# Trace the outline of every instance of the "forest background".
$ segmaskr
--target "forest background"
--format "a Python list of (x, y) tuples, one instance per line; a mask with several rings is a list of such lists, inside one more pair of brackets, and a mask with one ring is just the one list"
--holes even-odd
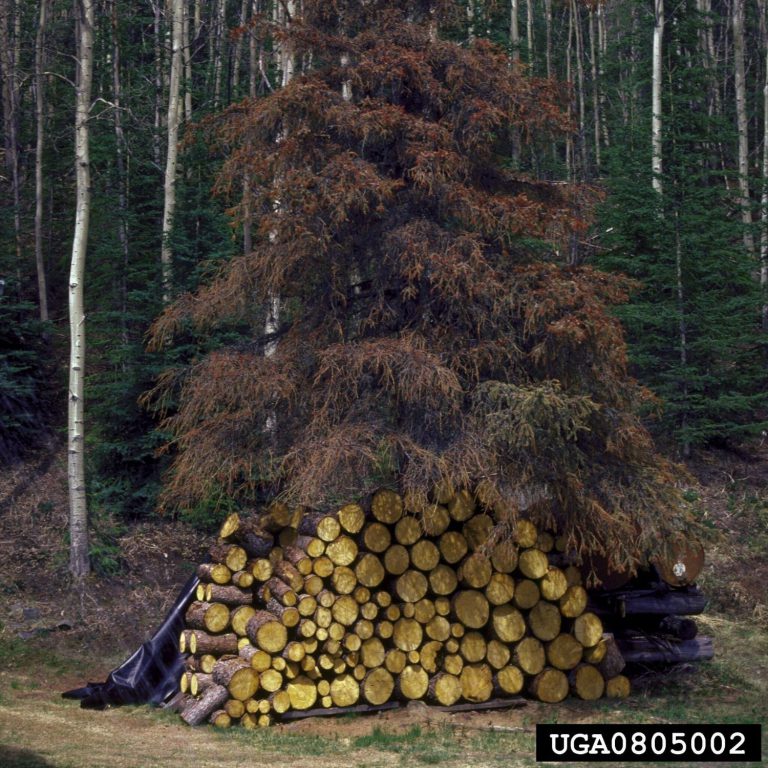
[[(287, 65), (284, 31), (303, 14), (299, 3), (261, 0), (170, 0), (163, 2), (3, 0), (0, 11), (3, 123), (3, 163), (0, 249), (0, 461), (9, 464), (65, 429), (69, 335), (67, 309), (77, 193), (75, 107), (82, 94), (83, 27), (92, 29), (92, 89), (86, 104), (90, 151), (90, 228), (83, 284), (87, 340), (84, 393), (88, 507), (96, 534), (89, 553), (96, 568), (109, 572), (119, 559), (104, 543), (116, 529), (158, 515), (158, 498), (175, 449), (159, 451), (169, 440), (154, 402), (144, 397), (163, 371), (179, 370), (226, 344), (268, 343), (281, 332), (267, 305), (259, 317), (209, 330), (186, 324), (171, 343), (147, 349), (148, 330), (173, 300), (205, 285), (221, 266), (253, 248), (254, 221), (226, 195), (212, 194), (228, 155), (221, 142), (210, 141), (215, 118), (243, 99), (262, 100), (317, 64), (306, 48)], [(637, 281), (629, 301), (615, 309), (625, 328), (633, 374), (658, 397), (641, 415), (669, 455), (763, 439), (768, 425), (765, 346), (768, 320), (768, 12), (766, 0), (686, 0), (665, 6), (663, 0), (513, 0), (506, 2), (444, 2), (433, 16), (434, 34), (468, 48), (487, 38), (501, 48), (515, 72), (559, 91), (569, 128), (538, 141), (521, 140), (505, 159), (521, 177), (580, 190), (571, 202), (583, 222), (557, 241), (533, 232), (519, 239), (549, 263), (625, 274)], [(234, 502), (225, 488), (210, 487), (205, 497), (169, 510), (207, 531)], [(338, 24), (343, 4), (326, 4), (326, 24)], [(161, 403), (164, 416), (176, 408), (172, 393)]]

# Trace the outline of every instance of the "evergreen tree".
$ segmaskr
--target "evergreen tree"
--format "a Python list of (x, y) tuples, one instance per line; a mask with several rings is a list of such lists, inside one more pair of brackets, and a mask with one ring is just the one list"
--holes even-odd
[[(613, 566), (629, 566), (678, 536), (686, 524), (671, 467), (657, 454), (633, 411), (646, 395), (627, 374), (622, 330), (606, 309), (627, 297), (624, 279), (560, 264), (541, 244), (566, 244), (583, 229), (584, 189), (540, 181), (515, 169), (511, 159), (521, 139), (528, 150), (547, 145), (569, 128), (560, 88), (510, 69), (506, 55), (481, 39), (466, 48), (436, 39), (433, 23), (435, 4), (373, 3), (340, 7), (308, 2), (289, 32), (297, 56), (312, 54), (314, 69), (260, 101), (246, 101), (228, 110), (210, 129), (225, 159), (217, 190), (231, 200), (234, 212), (253, 211), (259, 223), (252, 252), (229, 260), (203, 288), (180, 298), (153, 326), (153, 344), (158, 349), (189, 329), (248, 323), (253, 339), (223, 346), (161, 379), (155, 397), (178, 397), (178, 410), (166, 423), (178, 448), (164, 498), (168, 505), (191, 505), (218, 488), (246, 503), (267, 492), (303, 504), (324, 504), (398, 480), (416, 509), (423, 508), (435, 484), (476, 487), (481, 499), (512, 523), (520, 511), (563, 532), (582, 551), (606, 551)], [(276, 351), (263, 354), (276, 339), (260, 337), (267, 303), (276, 294), (284, 304)]]

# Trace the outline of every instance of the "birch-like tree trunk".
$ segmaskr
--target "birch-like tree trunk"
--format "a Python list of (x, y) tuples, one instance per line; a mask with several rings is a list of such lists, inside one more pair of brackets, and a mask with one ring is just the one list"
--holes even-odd
[(510, 43), (513, 61), (519, 61), (520, 57), (520, 45), (519, 22), (519, 0), (511, 0), (510, 13)]
[(653, 177), (652, 182), (654, 190), (661, 195), (663, 190), (662, 177), (663, 168), (662, 155), (662, 105), (661, 101), (663, 36), (665, 19), (664, 14), (664, 0), (654, 0), (654, 25), (652, 55), (652, 104), (651, 127), (651, 160)]
[(164, 187), (164, 206), (162, 228), (161, 263), (163, 296), (164, 303), (168, 303), (171, 294), (173, 273), (173, 262), (170, 238), (176, 206), (176, 182), (178, 158), (178, 137), (180, 118), (180, 92), (182, 61), (182, 48), (184, 4), (182, 0), (172, 0), (172, 49), (167, 118), (167, 148)]
[(35, 196), (34, 241), (39, 303), (39, 314), (41, 321), (46, 322), (49, 320), (47, 290), (47, 280), (43, 248), (44, 185), (43, 176), (43, 157), (45, 133), (45, 67), (44, 48), (49, 0), (40, 0), (40, 5), (35, 44), (35, 106), (36, 128), (35, 171)]
[(533, 73), (534, 67), (534, 57), (535, 51), (533, 21), (533, 4), (532, 0), (526, 0), (526, 30), (527, 52), (527, 58), (531, 73)]
[(182, 15), (182, 54), (184, 69), (184, 114), (185, 122), (190, 123), (192, 120), (193, 109), (192, 92), (193, 83), (192, 62), (192, 43), (190, 40), (190, 18), (185, 4), (184, 11)]
[(68, 439), (68, 481), (70, 510), (69, 521), (70, 543), (70, 571), (75, 580), (80, 580), (89, 572), (88, 527), (85, 480), (84, 401), (85, 351), (86, 345), (83, 288), (91, 203), (90, 194), (89, 112), (91, 101), (93, 66), (94, 0), (79, 0), (76, 6), (78, 11), (77, 24), (75, 145), (76, 209), (69, 286), (70, 361), (69, 376)]
[(598, 174), (601, 166), (601, 135), (600, 82), (598, 68), (598, 47), (595, 14), (590, 6), (588, 14), (589, 43), (591, 76), (592, 82), (592, 102), (595, 168)]
[(576, 54), (575, 54), (577, 78), (577, 92), (579, 116), (579, 129), (578, 133), (581, 170), (582, 176), (585, 177), (589, 175), (589, 169), (587, 153), (586, 127), (585, 83), (583, 62), (584, 54), (583, 34), (580, 10), (576, 0), (571, 0), (571, 10), (575, 35)]
[(744, 0), (732, 0), (732, 23), (734, 66), (734, 84), (738, 139), (738, 166), (739, 202), (744, 229), (743, 238), (745, 249), (754, 256), (755, 248), (752, 226), (751, 201), (749, 187), (749, 155), (748, 124), (746, 100), (746, 85), (744, 51)]

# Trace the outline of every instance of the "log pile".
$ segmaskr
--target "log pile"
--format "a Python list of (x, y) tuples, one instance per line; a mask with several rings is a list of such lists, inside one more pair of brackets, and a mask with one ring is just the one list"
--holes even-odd
[(396, 492), (384, 488), (373, 495), (369, 505), (348, 504), (331, 513), (292, 510), (277, 502), (258, 518), (228, 517), (207, 562), (200, 566), (196, 599), (189, 607), (179, 649), (189, 657), (181, 682), (183, 720), (193, 726), (207, 721), (223, 728), (237, 723), (247, 728), (265, 726), (287, 713), (422, 699), (444, 706), (526, 694), (545, 702), (559, 702), (570, 694), (586, 700), (629, 695), (629, 680), (621, 674), (624, 664), (619, 641), (604, 631), (603, 617), (613, 617), (616, 605), (603, 602), (592, 607), (579, 568), (565, 564), (562, 541), (522, 519), (511, 537), (500, 538), (491, 510), (478, 509), (470, 492), (436, 495), (434, 505), (417, 516)]

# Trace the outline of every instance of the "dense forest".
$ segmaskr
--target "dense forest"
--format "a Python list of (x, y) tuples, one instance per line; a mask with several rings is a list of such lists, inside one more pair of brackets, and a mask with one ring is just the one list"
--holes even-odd
[(493, 0), (365, 2), (301, 0), (1, 0), (0, 22), (3, 122), (0, 254), (0, 462), (12, 462), (58, 433), (69, 432), (73, 573), (87, 569), (86, 516), (132, 521), (164, 511), (206, 526), (230, 509), (281, 494), (294, 503), (329, 503), (399, 477), (418, 507), (436, 482), (477, 483), (492, 502), (514, 491), (544, 521), (564, 526), (564, 509), (583, 547), (598, 524), (616, 564), (636, 560), (634, 530), (648, 550), (657, 531), (679, 530), (672, 465), (655, 450), (651, 435), (670, 457), (758, 437), (768, 427), (765, 338), (768, 331), (768, 3), (764, 0)]

